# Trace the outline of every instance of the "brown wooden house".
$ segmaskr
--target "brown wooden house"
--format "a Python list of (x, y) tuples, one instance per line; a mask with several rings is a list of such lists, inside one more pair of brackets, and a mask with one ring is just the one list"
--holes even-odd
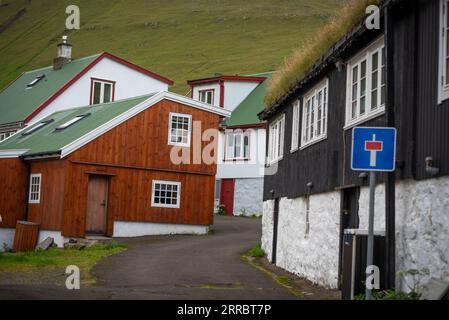
[[(228, 111), (168, 92), (160, 92), (155, 94), (94, 106), (76, 108), (55, 113), (15, 134), (0, 143), (0, 178), (4, 189), (0, 196), (0, 245), (11, 243), (17, 221), (24, 220), (38, 223), (40, 227), (39, 240), (51, 235), (60, 246), (70, 237), (84, 237), (89, 234), (103, 234), (109, 236), (123, 237), (159, 234), (190, 233), (206, 233), (213, 222), (214, 186), (216, 167), (215, 154), (216, 134), (220, 118), (229, 115)], [(203, 158), (211, 154), (212, 159)]]

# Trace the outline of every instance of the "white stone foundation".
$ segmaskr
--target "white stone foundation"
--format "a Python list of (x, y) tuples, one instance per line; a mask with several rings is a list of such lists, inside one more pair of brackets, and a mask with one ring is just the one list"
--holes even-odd
[(172, 224), (155, 223), (141, 222), (119, 221), (114, 221), (114, 230), (113, 237), (134, 237), (156, 235), (164, 235), (187, 234), (192, 234), (203, 235), (208, 233), (210, 229), (210, 226), (194, 225)]
[[(429, 268), (431, 277), (449, 282), (449, 176), (422, 181), (408, 180), (398, 181), (396, 185), (396, 270), (417, 269)], [(305, 198), (288, 199), (284, 198), (280, 199), (277, 252), (277, 265), (289, 271), (321, 285), (333, 288), (337, 288), (339, 247), (340, 192), (330, 192), (311, 196), (309, 217), (310, 225), (309, 235), (305, 236), (305, 219), (306, 203)], [(263, 203), (262, 232), (262, 246), (270, 260), (272, 253), (273, 219), (274, 200), (270, 200)], [(385, 185), (377, 185), (376, 192), (375, 231), (385, 231)], [(368, 188), (362, 186), (359, 201), (360, 229), (368, 229)], [(397, 276), (397, 286), (399, 290), (407, 291), (407, 285)], [(428, 280), (423, 278), (423, 284)]]
[(248, 216), (261, 216), (263, 211), (263, 178), (250, 178), (246, 179), (235, 179), (234, 202), (234, 215), (241, 216), (239, 215)]
[(0, 252), (2, 252), (6, 249), (11, 249), (13, 245), (15, 232), (15, 228), (0, 228)]

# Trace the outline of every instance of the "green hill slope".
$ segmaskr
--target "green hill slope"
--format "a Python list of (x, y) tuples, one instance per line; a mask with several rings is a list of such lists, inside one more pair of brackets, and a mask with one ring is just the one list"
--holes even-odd
[(173, 90), (183, 94), (187, 92), (186, 80), (210, 75), (214, 73), (247, 74), (272, 70), (302, 41), (328, 19), (340, 5), (340, 0), (176, 0), (0, 0), (0, 26), (22, 9), (27, 11), (4, 31), (0, 33), (0, 88), (5, 86), (22, 72), (34, 68), (50, 65), (56, 53), (56, 44), (65, 30), (65, 7), (70, 4), (77, 4), (81, 11), (81, 30), (70, 31), (69, 38), (73, 46), (73, 57), (77, 58), (104, 51), (108, 51), (174, 80)]

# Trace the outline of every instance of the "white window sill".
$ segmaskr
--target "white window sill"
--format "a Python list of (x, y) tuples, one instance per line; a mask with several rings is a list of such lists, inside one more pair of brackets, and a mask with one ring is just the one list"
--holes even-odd
[(168, 143), (168, 145), (173, 146), (182, 147), (186, 147), (186, 148), (190, 147), (190, 144), (176, 143)]
[(297, 147), (296, 147), (292, 149), (291, 148), (290, 153), (294, 153), (300, 149)]
[(301, 144), (300, 150), (302, 150), (306, 149), (306, 148), (318, 143), (322, 141), (327, 139), (327, 135), (325, 135), (310, 141), (302, 145)]
[(439, 91), (438, 100), (438, 104), (442, 104), (444, 101), (449, 99), (449, 87), (440, 87)]
[(374, 112), (369, 114), (369, 115), (358, 118), (347, 123), (343, 128), (345, 130), (351, 129), (352, 128), (360, 124), (361, 124), (385, 114), (385, 107), (381, 107), (380, 109)]
[(164, 208), (179, 209), (180, 207), (179, 205), (175, 206), (169, 205), (156, 204), (152, 204), (152, 206), (150, 207), (157, 208)]

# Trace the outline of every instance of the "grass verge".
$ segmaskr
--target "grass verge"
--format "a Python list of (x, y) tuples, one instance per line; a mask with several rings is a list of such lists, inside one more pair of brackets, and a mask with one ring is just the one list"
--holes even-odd
[(81, 279), (84, 284), (94, 284), (95, 280), (91, 273), (92, 267), (103, 258), (120, 252), (126, 249), (126, 244), (121, 244), (112, 243), (108, 244), (99, 244), (81, 250), (77, 249), (67, 249), (53, 248), (46, 251), (42, 250), (29, 252), (11, 253), (0, 253), (0, 270), (3, 272), (30, 272), (39, 271), (45, 269), (57, 269), (61, 268), (65, 269), (69, 265), (75, 265), (79, 267), (81, 271)]

